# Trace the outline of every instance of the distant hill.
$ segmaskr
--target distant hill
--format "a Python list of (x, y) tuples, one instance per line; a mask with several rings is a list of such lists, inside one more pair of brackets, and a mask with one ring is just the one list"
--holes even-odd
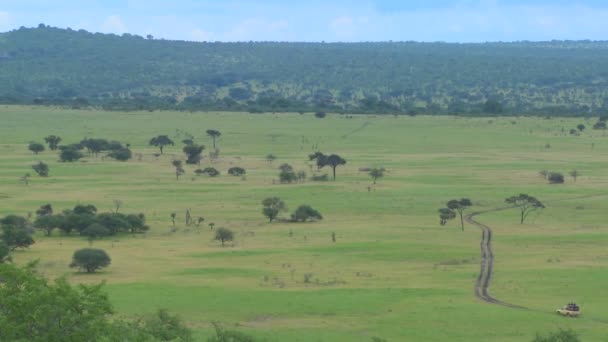
[(608, 113), (608, 42), (570, 41), (464, 44), (399, 42), (373, 43), (283, 43), (275, 42), (223, 43), (203, 43), (152, 39), (126, 34), (121, 36), (60, 29), (41, 25), (37, 28), (24, 28), (0, 34), (0, 103), (45, 104), (81, 107), (92, 106), (123, 110), (150, 109), (278, 111), (325, 111), (355, 113), (382, 113), (484, 115), (509, 114), (544, 115), (594, 115)]

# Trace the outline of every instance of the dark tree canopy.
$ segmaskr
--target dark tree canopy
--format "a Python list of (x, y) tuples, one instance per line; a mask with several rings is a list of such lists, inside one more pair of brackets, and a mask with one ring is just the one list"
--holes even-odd
[(563, 184), (564, 182), (564, 178), (563, 174), (556, 172), (550, 172), (547, 178), (550, 184)]
[[(3, 55), (0, 67), (0, 103), (68, 106), (78, 108), (93, 106), (111, 110), (233, 110), (253, 112), (318, 112), (404, 114), (505, 115), (584, 115), (605, 113), (607, 109), (604, 99), (608, 81), (602, 78), (608, 68), (608, 43), (598, 41), (566, 41), (456, 44), (448, 43), (391, 42), (329, 43), (255, 42), (234, 44), (212, 42), (206, 43), (151, 39), (127, 34), (121, 36), (55, 28), (44, 25), (36, 28), (21, 28), (3, 34)], [(191, 89), (184, 97), (179, 88), (184, 85)]]
[(62, 140), (61, 137), (54, 135), (50, 135), (44, 138), (44, 139), (47, 144), (48, 144), (49, 148), (49, 149), (53, 151), (57, 149), (59, 144)]
[(246, 170), (244, 168), (240, 167), (232, 167), (228, 170), (228, 174), (232, 175), (233, 176), (242, 176), (246, 174)]
[(278, 217), (279, 213), (287, 210), (286, 203), (285, 205), (284, 201), (277, 197), (270, 197), (263, 200), (262, 203), (263, 207), (262, 211), (263, 215), (269, 219), (269, 222), (271, 222)]
[(320, 212), (314, 209), (308, 205), (300, 205), (291, 216), (291, 219), (296, 222), (314, 221), (324, 219)]
[(127, 161), (131, 159), (132, 157), (132, 152), (129, 148), (123, 147), (108, 153), (108, 156), (116, 160), (121, 161)]
[(456, 214), (452, 209), (448, 208), (441, 208), (438, 210), (440, 221), (440, 225), (442, 225), (442, 226), (446, 224), (448, 220), (452, 220), (452, 219), (456, 218)]
[(102, 268), (109, 266), (111, 262), (111, 258), (109, 256), (104, 250), (100, 249), (89, 248), (85, 248), (76, 251), (73, 256), (72, 262), (69, 266), (73, 268), (78, 268), (89, 273), (93, 273)]
[(345, 165), (347, 161), (340, 156), (336, 154), (326, 155), (320, 152), (316, 152), (316, 153), (309, 155), (309, 160), (316, 160), (317, 166), (319, 169), (329, 165), (332, 169), (333, 173), (333, 179), (336, 180), (336, 168), (341, 165)]
[(448, 208), (455, 211), (459, 214), (461, 222), (461, 227), (464, 232), (464, 225), (463, 212), (469, 207), (473, 205), (473, 204), (470, 199), (466, 198), (462, 198), (460, 199), (456, 199), (448, 201), (446, 205), (447, 207)]
[(203, 157), (202, 158), (202, 153), (205, 148), (206, 147), (202, 145), (188, 144), (190, 145), (185, 145), (183, 148), (183, 152), (185, 153), (187, 157), (186, 162), (188, 164), (199, 164)]
[(36, 164), (32, 165), (32, 169), (41, 177), (48, 177), (49, 173), (49, 169), (48, 164), (45, 163), (40, 161)]
[(206, 133), (207, 135), (212, 138), (213, 144), (213, 148), (216, 149), (216, 140), (221, 136), (221, 132), (217, 130), (213, 129), (210, 129), (206, 131)]
[(372, 178), (373, 182), (373, 184), (376, 184), (377, 180), (383, 177), (384, 177), (385, 168), (372, 168), (368, 173), (371, 178)]
[(217, 169), (216, 169), (212, 167), (206, 167), (200, 172), (203, 174), (205, 174), (210, 177), (215, 177), (221, 174), (220, 173)]
[(235, 240), (234, 239), (234, 233), (230, 230), (226, 228), (221, 227), (216, 230), (215, 236), (215, 240), (220, 241), (222, 246), (224, 246), (226, 242)]
[(520, 195), (510, 197), (504, 200), (506, 203), (520, 209), (521, 214), (520, 217), (520, 223), (523, 224), (528, 215), (532, 212), (541, 209), (545, 208), (544, 204), (534, 197), (526, 194), (518, 194)]
[(166, 135), (161, 135), (154, 137), (149, 141), (149, 145), (158, 147), (160, 150), (161, 155), (163, 152), (164, 146), (170, 145), (174, 145), (174, 142)]
[(67, 149), (62, 149), (60, 153), (60, 160), (63, 162), (72, 162), (77, 161), (85, 156), (78, 150), (74, 148), (65, 148)]
[(34, 232), (28, 220), (23, 217), (15, 215), (8, 215), (0, 220), (0, 238), (8, 247), (11, 251), (20, 248), (27, 248), (33, 244), (34, 244), (34, 240), (32, 236)]
[(29, 142), (28, 149), (31, 151), (35, 154), (37, 154), (45, 150), (45, 148), (43, 144), (35, 142), (31, 142), (30, 144)]

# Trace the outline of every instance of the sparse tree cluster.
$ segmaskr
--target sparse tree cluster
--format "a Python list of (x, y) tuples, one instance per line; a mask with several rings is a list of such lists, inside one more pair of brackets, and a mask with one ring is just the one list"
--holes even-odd
[[(262, 201), (262, 214), (272, 222), (277, 219), (280, 213), (287, 211), (287, 207), (284, 201), (277, 197), (268, 197)], [(300, 205), (291, 215), (288, 222), (298, 222), (315, 221), (323, 219), (323, 217), (320, 212), (308, 205)]]
[(336, 167), (346, 164), (346, 160), (339, 155), (335, 154), (326, 155), (320, 152), (316, 152), (316, 153), (309, 155), (309, 160), (314, 161), (315, 159), (318, 169), (328, 166), (332, 168), (333, 175), (333, 179), (336, 180)]

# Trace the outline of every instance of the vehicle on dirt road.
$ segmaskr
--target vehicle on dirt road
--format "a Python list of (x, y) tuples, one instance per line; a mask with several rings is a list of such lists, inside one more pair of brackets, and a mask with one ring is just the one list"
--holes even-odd
[(555, 310), (557, 313), (563, 316), (572, 317), (578, 317), (580, 314), (580, 308), (577, 304), (573, 303), (569, 303), (569, 304), (560, 309)]

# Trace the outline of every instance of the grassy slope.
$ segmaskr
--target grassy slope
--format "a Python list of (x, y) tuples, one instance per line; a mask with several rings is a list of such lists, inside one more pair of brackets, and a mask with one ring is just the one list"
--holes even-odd
[[(547, 209), (520, 227), (515, 210), (483, 215), (479, 220), (494, 227), (495, 277), (490, 290), (497, 298), (530, 307), (535, 311), (521, 311), (484, 304), (473, 296), (473, 287), (479, 267), (479, 231), (471, 227), (462, 234), (454, 221), (440, 228), (435, 210), (446, 200), (464, 195), (473, 198), (479, 210), (501, 206), (503, 198), (523, 191), (548, 200), (607, 193), (608, 139), (597, 132), (586, 132), (580, 137), (564, 136), (561, 132), (577, 125), (579, 120), (414, 118), (368, 117), (315, 119), (312, 115), (259, 115), (224, 113), (114, 113), (1, 106), (0, 147), (0, 214), (32, 212), (47, 201), (58, 211), (78, 203), (93, 203), (103, 210), (110, 210), (113, 198), (124, 200), (124, 212), (145, 212), (153, 231), (146, 236), (124, 237), (97, 242), (94, 246), (106, 249), (114, 259), (111, 267), (96, 276), (75, 275), (67, 266), (74, 250), (87, 246), (86, 240), (75, 237), (40, 237), (30, 250), (15, 255), (18, 262), (41, 258), (41, 270), (50, 277), (66, 274), (75, 282), (107, 281), (107, 288), (118, 311), (126, 315), (146, 313), (163, 306), (182, 315), (202, 339), (209, 334), (212, 319), (276, 341), (368, 341), (375, 335), (394, 341), (520, 341), (530, 339), (536, 333), (571, 326), (589, 342), (605, 338), (608, 298), (600, 295), (608, 283), (608, 237), (604, 219), (607, 196), (549, 203)], [(157, 160), (146, 143), (152, 135), (169, 134), (179, 141), (185, 131), (194, 135), (197, 142), (210, 144), (203, 131), (212, 127), (223, 132), (219, 145), (224, 159), (214, 165), (224, 173), (219, 179), (192, 178), (192, 166), (183, 179), (176, 183), (169, 160), (182, 148), (167, 148), (166, 155)], [(66, 142), (75, 142), (86, 136), (109, 138), (131, 143), (135, 153), (143, 153), (143, 160), (120, 163), (100, 158), (74, 164), (58, 164), (56, 155), (48, 151), (34, 157), (25, 146), (31, 140), (41, 141), (48, 134), (60, 134)], [(349, 164), (339, 169), (337, 182), (293, 185), (272, 185), (278, 163), (287, 162), (311, 174), (305, 158), (315, 143), (324, 152), (335, 152), (345, 157)], [(327, 218), (318, 224), (267, 224), (260, 213), (260, 200), (273, 194), (286, 200), (291, 209), (305, 202), (320, 210)], [(187, 207), (196, 215), (238, 232), (234, 248), (219, 248), (208, 229), (170, 232), (170, 213), (176, 211), (181, 223)], [(576, 167), (584, 175), (575, 183), (549, 187), (537, 174), (540, 169), (567, 172)], [(51, 175), (47, 180), (34, 177), (28, 188), (17, 180), (37, 159), (50, 163)], [(578, 300), (587, 317), (572, 321), (551, 314), (552, 310), (570, 300)], [(372, 192), (366, 191), (371, 180), (357, 168), (384, 165), (389, 171)], [(245, 180), (224, 175), (231, 164), (245, 167), (249, 173)], [(272, 167), (263, 160), (268, 152), (280, 157)], [(304, 273), (313, 273), (313, 284), (304, 284)], [(338, 244), (331, 244), (330, 232), (336, 232)]]

